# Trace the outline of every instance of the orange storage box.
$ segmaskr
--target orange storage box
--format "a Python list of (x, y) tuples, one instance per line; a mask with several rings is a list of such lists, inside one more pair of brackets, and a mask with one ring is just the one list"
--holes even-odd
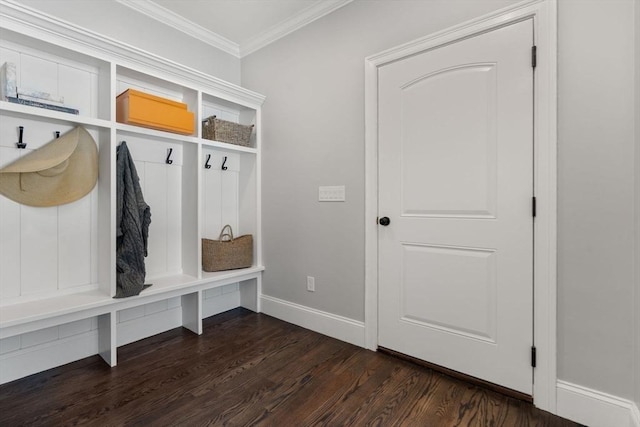
[(121, 123), (129, 124), (182, 134), (188, 135), (192, 135), (194, 131), (194, 113), (188, 111), (186, 104), (142, 92), (132, 89), (128, 89), (116, 97), (116, 120)]

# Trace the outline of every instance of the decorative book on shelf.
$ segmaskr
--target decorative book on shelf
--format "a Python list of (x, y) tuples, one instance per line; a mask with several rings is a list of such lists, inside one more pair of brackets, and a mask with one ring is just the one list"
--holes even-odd
[(78, 115), (79, 114), (79, 110), (72, 108), (59, 105), (50, 104), (42, 102), (26, 99), (15, 97), (6, 97), (6, 100), (11, 103), (19, 104), (24, 105), (36, 107), (50, 110), (62, 112)]
[(0, 98), (11, 103), (30, 106), (78, 115), (80, 110), (62, 105), (64, 102), (64, 97), (54, 96), (47, 92), (39, 90), (32, 90), (21, 88), (19, 89), (17, 85), (17, 68), (15, 63), (9, 62), (5, 62), (0, 68)]

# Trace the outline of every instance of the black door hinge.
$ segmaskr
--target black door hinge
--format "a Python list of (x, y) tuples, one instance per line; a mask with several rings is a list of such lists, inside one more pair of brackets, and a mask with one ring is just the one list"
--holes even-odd
[(537, 214), (537, 201), (535, 196), (533, 196), (532, 199), (532, 216), (535, 218)]
[(531, 49), (531, 62), (532, 68), (536, 68), (537, 62), (537, 46), (533, 45)]
[(531, 365), (534, 369), (536, 366), (536, 348), (537, 347), (533, 346), (531, 348)]

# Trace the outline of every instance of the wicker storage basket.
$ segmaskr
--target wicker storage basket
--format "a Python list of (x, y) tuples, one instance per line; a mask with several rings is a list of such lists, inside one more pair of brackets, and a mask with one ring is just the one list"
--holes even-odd
[(223, 142), (244, 146), (249, 146), (251, 134), (254, 127), (254, 125), (243, 125), (228, 121), (217, 119), (216, 116), (211, 116), (203, 121), (202, 126), (203, 126), (202, 133), (203, 138)]
[(222, 229), (218, 240), (206, 239), (202, 238), (202, 267), (204, 271), (209, 272), (236, 269), (250, 267), (253, 263), (253, 235), (245, 235), (234, 238), (231, 226), (226, 224)]

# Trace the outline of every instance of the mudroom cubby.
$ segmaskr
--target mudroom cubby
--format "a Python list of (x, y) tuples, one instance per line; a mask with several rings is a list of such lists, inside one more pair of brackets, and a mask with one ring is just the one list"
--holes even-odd
[(198, 187), (197, 160), (198, 145), (194, 143), (123, 131), (117, 131), (118, 145), (125, 141), (136, 166), (145, 200), (151, 209), (151, 223), (149, 228), (148, 255), (145, 261), (147, 280), (151, 284), (154, 280), (163, 279), (163, 283), (192, 281), (198, 278), (199, 265), (197, 254), (197, 197), (190, 197), (190, 193)]
[[(0, 194), (0, 359), (0, 384), (93, 354), (100, 354), (110, 366), (116, 365), (118, 346), (179, 326), (201, 334), (203, 318), (240, 305), (258, 312), (262, 273), (260, 203), (260, 112), (263, 96), (132, 47), (68, 25), (59, 24), (17, 4), (7, 4), (0, 12), (0, 66), (9, 63), (14, 67), (18, 95), (43, 97), (37, 101), (57, 108), (0, 99), (0, 168), (55, 139), (56, 132), (63, 134), (79, 126), (87, 130), (98, 147), (98, 183), (88, 195), (72, 203), (46, 208), (25, 206)], [(153, 285), (136, 296), (116, 299), (116, 150), (123, 140), (127, 144), (139, 176), (144, 197), (151, 209), (146, 282)], [(184, 135), (116, 122), (116, 97), (129, 88), (185, 104), (194, 115), (193, 134)], [(235, 235), (253, 234), (253, 267), (216, 272), (202, 272), (201, 238), (217, 239), (223, 225), (230, 224)], [(249, 147), (202, 139), (202, 121), (213, 114), (221, 119), (254, 126)], [(18, 148), (19, 126), (23, 128), (24, 149)]]

